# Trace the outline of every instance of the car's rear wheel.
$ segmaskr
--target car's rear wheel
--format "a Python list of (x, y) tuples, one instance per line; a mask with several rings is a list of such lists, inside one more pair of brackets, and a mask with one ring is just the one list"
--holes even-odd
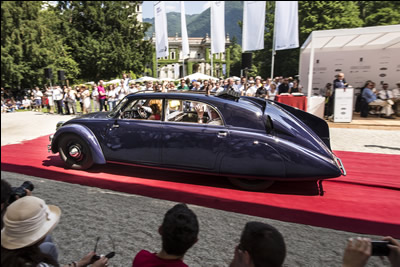
[(230, 177), (228, 177), (231, 183), (240, 188), (245, 190), (252, 191), (263, 191), (270, 187), (274, 182), (275, 181), (269, 180), (249, 179)]
[(68, 167), (73, 169), (82, 170), (90, 168), (93, 164), (93, 160), (90, 148), (89, 146), (82, 138), (75, 134), (66, 134), (61, 137), (58, 143), (58, 150), (61, 158)]

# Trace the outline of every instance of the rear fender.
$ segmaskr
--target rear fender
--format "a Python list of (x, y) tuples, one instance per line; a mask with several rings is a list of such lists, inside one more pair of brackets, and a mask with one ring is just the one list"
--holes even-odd
[(64, 134), (68, 134), (72, 133), (77, 135), (87, 142), (91, 150), (94, 163), (97, 164), (105, 164), (106, 162), (105, 158), (100, 145), (96, 137), (90, 129), (85, 126), (77, 124), (69, 124), (63, 126), (59, 128), (55, 134), (52, 140), (51, 149), (53, 153), (58, 153), (58, 143), (61, 138)]
[(280, 103), (275, 101), (274, 103), (289, 112), (296, 117), (314, 131), (317, 136), (324, 142), (329, 149), (331, 149), (330, 142), (329, 126), (328, 125), (325, 120), (322, 119), (314, 115), (299, 109)]

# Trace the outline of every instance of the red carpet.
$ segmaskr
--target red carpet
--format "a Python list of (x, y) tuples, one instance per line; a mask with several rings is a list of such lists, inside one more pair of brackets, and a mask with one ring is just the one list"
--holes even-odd
[(1, 170), (36, 176), (61, 181), (108, 189), (162, 199), (181, 202), (279, 220), (354, 232), (381, 235), (390, 235), (400, 239), (400, 155), (393, 155), (336, 151), (337, 156), (341, 158), (348, 174), (346, 177), (323, 181), (325, 196), (319, 196), (317, 187), (315, 182), (285, 182), (276, 183), (266, 192), (248, 192), (236, 189), (223, 177), (201, 175), (151, 169), (113, 164), (95, 166), (88, 171), (80, 171), (65, 169), (58, 155), (47, 153), (48, 135), (34, 140), (27, 141), (21, 144), (1, 146)]

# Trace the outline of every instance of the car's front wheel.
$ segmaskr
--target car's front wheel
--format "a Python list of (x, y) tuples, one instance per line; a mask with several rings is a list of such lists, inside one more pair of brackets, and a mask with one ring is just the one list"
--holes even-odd
[(271, 180), (267, 180), (249, 179), (232, 177), (228, 177), (231, 183), (240, 188), (245, 190), (252, 191), (263, 191), (270, 187), (270, 186), (275, 182)]
[(61, 138), (58, 143), (58, 150), (61, 158), (68, 167), (73, 169), (82, 170), (90, 168), (93, 164), (93, 160), (90, 148), (89, 146), (82, 138), (75, 134), (64, 134)]

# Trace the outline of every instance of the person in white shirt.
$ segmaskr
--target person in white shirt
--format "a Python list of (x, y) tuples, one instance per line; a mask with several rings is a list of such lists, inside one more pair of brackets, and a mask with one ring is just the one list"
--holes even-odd
[(31, 108), (31, 104), (32, 102), (29, 98), (28, 100), (28, 96), (24, 96), (24, 99), (22, 101), (22, 106), (24, 109), (28, 109), (30, 110)]
[(96, 112), (99, 111), (100, 106), (99, 101), (99, 93), (97, 87), (96, 83), (95, 85), (94, 83), (92, 92), (91, 96), (93, 101), (92, 110), (92, 112)]
[(58, 114), (63, 114), (62, 104), (63, 98), (63, 92), (59, 86), (57, 86), (57, 87), (53, 89), (52, 94), (53, 100), (55, 103), (55, 104), (57, 107)]
[(76, 105), (76, 99), (77, 93), (73, 88), (69, 87), (68, 89), (69, 89), (67, 98), (68, 108), (69, 110), (71, 115), (74, 114), (74, 115), (77, 114)]
[(270, 89), (268, 93), (269, 99), (270, 100), (274, 101), (275, 99), (276, 94), (277, 96), (276, 84), (272, 82), (269, 86)]
[(91, 105), (90, 91), (89, 90), (85, 85), (82, 85), (81, 88), (81, 98), (83, 102), (83, 109), (82, 113), (85, 114), (89, 113), (91, 109), (90, 107)]
[(125, 82), (126, 81), (122, 80), (121, 79), (120, 84), (116, 89), (116, 99), (118, 100), (122, 100), (129, 92), (129, 85), (125, 87)]
[(250, 86), (247, 90), (245, 94), (246, 96), (250, 96), (254, 97), (257, 91), (258, 87), (255, 85), (253, 80), (251, 80), (249, 81), (250, 85)]
[(107, 92), (107, 97), (110, 110), (112, 110), (115, 106), (118, 101), (119, 95), (117, 97), (117, 90), (122, 88), (121, 86), (117, 87), (115, 87), (112, 83), (109, 87), (109, 90)]
[(33, 91), (34, 104), (35, 108), (34, 111), (37, 111), (42, 112), (42, 100), (43, 94), (40, 90), (39, 87), (35, 87), (35, 89)]
[(54, 113), (54, 107), (53, 92), (53, 88), (51, 87), (47, 87), (45, 93), (46, 96), (48, 100), (48, 104), (50, 108), (49, 113), (52, 114)]

